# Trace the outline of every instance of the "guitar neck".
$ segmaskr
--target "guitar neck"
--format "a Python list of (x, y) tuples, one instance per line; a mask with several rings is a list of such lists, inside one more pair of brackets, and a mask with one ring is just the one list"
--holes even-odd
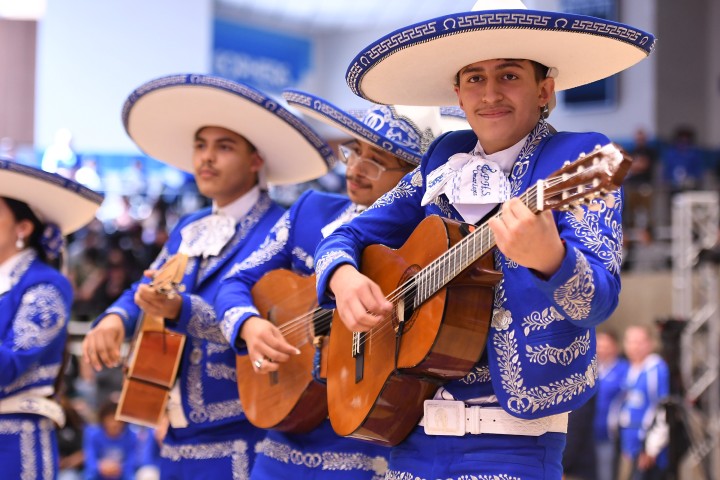
[[(496, 241), (491, 229), (487, 227), (489, 223), (485, 222), (462, 239), (408, 281), (415, 284), (415, 306), (418, 306), (444, 287), (464, 270), (495, 247)], [(535, 185), (518, 197), (535, 214), (539, 213), (538, 203), (538, 185)], [(499, 218), (503, 215), (499, 211), (491, 218)]]

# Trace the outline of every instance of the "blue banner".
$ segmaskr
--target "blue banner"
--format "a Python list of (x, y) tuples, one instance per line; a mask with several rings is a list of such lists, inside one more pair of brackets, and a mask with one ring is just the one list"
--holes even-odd
[(311, 54), (312, 44), (310, 40), (273, 31), (260, 29), (225, 20), (215, 19), (213, 39), (213, 61), (212, 70), (214, 74), (236, 81), (248, 84), (269, 93), (280, 93), (283, 89), (298, 85), (311, 66)]

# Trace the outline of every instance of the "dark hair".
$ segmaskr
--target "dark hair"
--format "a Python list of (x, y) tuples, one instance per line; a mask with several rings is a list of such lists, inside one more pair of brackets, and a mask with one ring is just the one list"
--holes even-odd
[(106, 417), (110, 416), (114, 417), (118, 404), (113, 399), (108, 399), (99, 406), (98, 413), (98, 422), (102, 422)]
[[(536, 82), (540, 83), (539, 82), (546, 78), (550, 68), (536, 61), (532, 60), (528, 60), (533, 68), (535, 74)], [(456, 72), (455, 77), (454, 85), (459, 87), (459, 80), (460, 72), (463, 70), (461, 69)]]
[(50, 261), (41, 243), (42, 234), (45, 227), (29, 206), (27, 203), (12, 198), (4, 197), (0, 197), (5, 201), (17, 222), (27, 220), (31, 222), (33, 226), (33, 230), (29, 238), (25, 240), (27, 245), (35, 250), (39, 258), (46, 263), (58, 268), (62, 261), (59, 255), (57, 259)]
[(256, 153), (257, 149), (255, 145), (248, 139), (244, 136), (233, 130), (223, 127), (216, 126), (210, 125), (206, 125), (199, 128), (195, 133), (193, 138), (197, 140), (200, 133), (206, 128), (214, 127), (218, 128), (222, 128), (229, 131), (234, 133), (242, 138), (247, 144), (249, 153)]

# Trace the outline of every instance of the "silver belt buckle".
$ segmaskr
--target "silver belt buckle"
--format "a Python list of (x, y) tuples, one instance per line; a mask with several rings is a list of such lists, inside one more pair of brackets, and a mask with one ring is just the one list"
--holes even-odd
[(439, 400), (424, 400), (424, 418), (423, 422), (426, 435), (438, 435), (463, 436), (465, 433), (465, 404), (461, 401)]

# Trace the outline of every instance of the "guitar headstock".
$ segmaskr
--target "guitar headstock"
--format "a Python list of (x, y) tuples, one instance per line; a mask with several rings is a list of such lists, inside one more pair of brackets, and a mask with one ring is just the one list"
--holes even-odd
[(172, 298), (175, 294), (183, 292), (186, 288), (181, 283), (185, 273), (188, 259), (187, 255), (178, 253), (169, 259), (158, 270), (153, 277), (150, 286), (157, 292)]
[(622, 148), (612, 142), (604, 146), (598, 145), (593, 151), (582, 155), (575, 161), (566, 163), (562, 168), (538, 184), (537, 210), (570, 210), (584, 204), (588, 204), (594, 199), (605, 195), (619, 188), (631, 166), (632, 160)]

